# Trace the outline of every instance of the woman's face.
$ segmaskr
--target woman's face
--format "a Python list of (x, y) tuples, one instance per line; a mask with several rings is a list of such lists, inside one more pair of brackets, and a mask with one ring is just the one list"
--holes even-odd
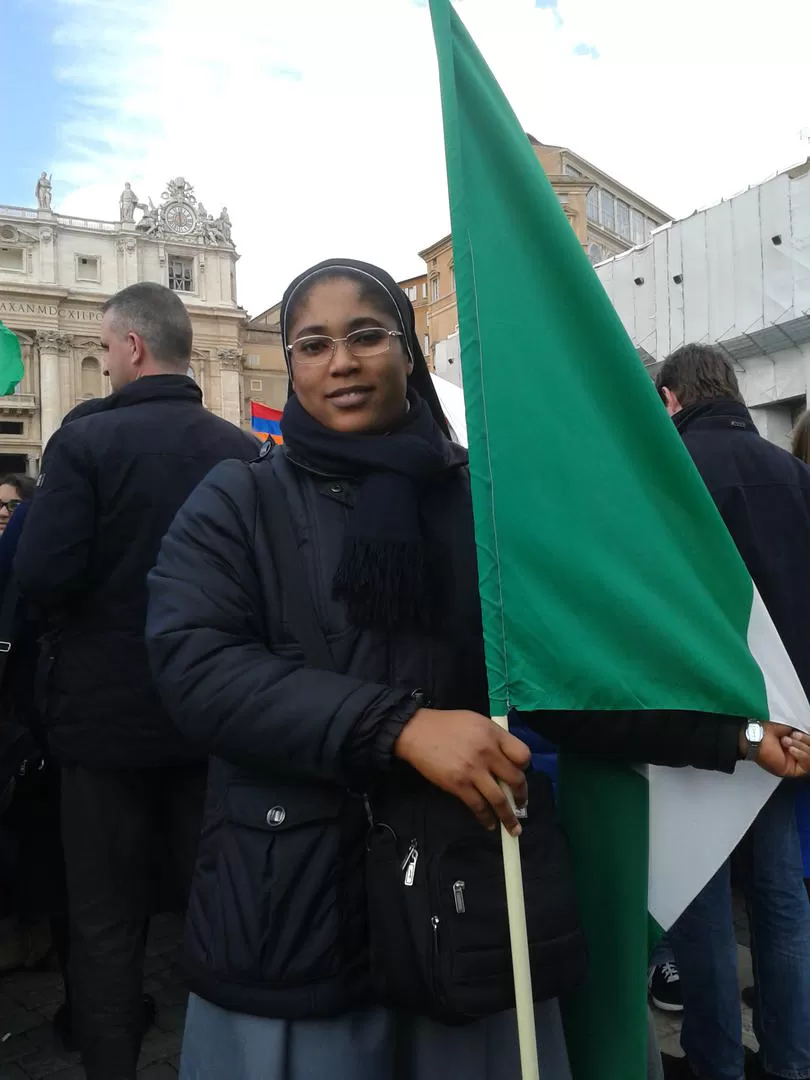
[[(390, 430), (403, 416), (406, 405), (407, 378), (413, 367), (401, 336), (389, 338), (388, 351), (376, 356), (359, 358), (350, 353), (345, 342), (339, 342), (330, 361), (319, 364), (292, 363), (293, 386), (300, 403), (311, 416), (326, 427), (342, 433), (380, 433)], [(381, 327), (394, 331), (400, 330), (396, 317), (373, 302), (361, 298), (357, 283), (350, 279), (338, 278), (315, 283), (289, 326), (287, 339), (290, 344), (306, 335), (326, 335), (338, 339), (365, 327)]]
[[(16, 488), (10, 484), (2, 484), (0, 487), (0, 535), (4, 531), (13, 511), (21, 500), (20, 494)], [(11, 506), (6, 505), (11, 502)]]

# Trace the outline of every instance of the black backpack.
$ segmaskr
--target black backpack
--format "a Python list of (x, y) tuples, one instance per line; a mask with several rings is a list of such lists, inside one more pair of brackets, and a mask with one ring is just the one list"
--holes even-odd
[[(364, 794), (369, 818), (366, 867), (372, 981), (380, 1003), (450, 1024), (464, 1023), (514, 1007), (515, 1001), (500, 831), (486, 832), (461, 801), (435, 787), (405, 764), (387, 772), (375, 789)], [(529, 802), (520, 842), (534, 999), (540, 1001), (568, 994), (580, 986), (586, 973), (586, 948), (578, 914), (567, 842), (556, 819), (551, 782), (543, 773), (528, 776)], [(257, 499), (281, 581), (292, 602), (285, 609), (309, 667), (335, 671), (334, 659), (319, 622), (288, 512), (266, 512), (257, 482)], [(283, 488), (278, 484), (279, 499), (284, 502)]]

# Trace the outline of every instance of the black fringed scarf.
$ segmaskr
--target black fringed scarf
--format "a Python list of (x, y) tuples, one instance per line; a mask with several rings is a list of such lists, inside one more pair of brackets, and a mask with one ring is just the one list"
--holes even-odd
[(408, 395), (410, 407), (400, 427), (385, 435), (348, 435), (330, 430), (309, 415), (294, 396), (287, 403), (281, 424), (285, 445), (294, 457), (329, 475), (346, 475), (361, 479), (345, 536), (342, 555), (333, 580), (333, 597), (345, 601), (350, 619), (355, 625), (384, 631), (431, 628), (436, 602), (430, 555), (425, 550), (420, 512), (420, 496), (424, 490), (460, 464), (458, 449), (451, 444), (420, 397), (411, 389)]

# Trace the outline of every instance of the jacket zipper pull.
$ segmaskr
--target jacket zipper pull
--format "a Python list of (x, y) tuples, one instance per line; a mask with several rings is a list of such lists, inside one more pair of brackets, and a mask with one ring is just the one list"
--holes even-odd
[(410, 887), (413, 885), (417, 861), (419, 856), (418, 845), (416, 840), (412, 840), (407, 854), (401, 865), (401, 869), (405, 872), (404, 881), (405, 886)]
[(464, 895), (465, 885), (464, 881), (459, 880), (454, 883), (453, 888), (453, 894), (456, 912), (461, 915), (466, 911)]

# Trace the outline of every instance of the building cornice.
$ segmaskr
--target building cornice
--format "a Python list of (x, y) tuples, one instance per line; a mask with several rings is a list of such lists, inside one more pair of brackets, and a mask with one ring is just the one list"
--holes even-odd
[(418, 253), (419, 257), (425, 259), (437, 255), (449, 245), (452, 246), (452, 234), (447, 234), (446, 236)]

